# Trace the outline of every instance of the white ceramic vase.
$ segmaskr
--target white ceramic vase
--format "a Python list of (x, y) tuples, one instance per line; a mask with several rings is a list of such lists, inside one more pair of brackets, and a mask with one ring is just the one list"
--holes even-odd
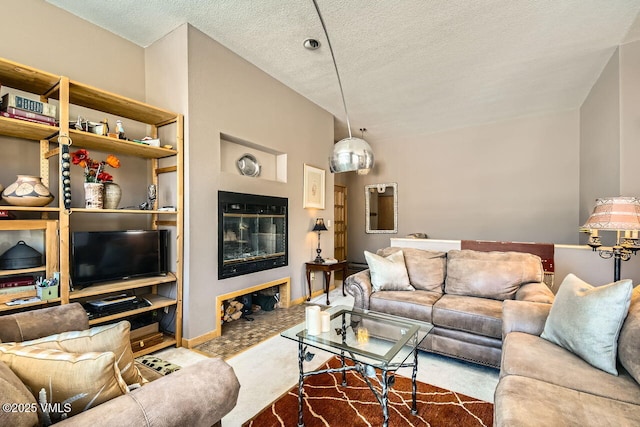
[(103, 195), (104, 187), (103, 183), (87, 182), (84, 183), (85, 201), (85, 208), (90, 209), (103, 209)]

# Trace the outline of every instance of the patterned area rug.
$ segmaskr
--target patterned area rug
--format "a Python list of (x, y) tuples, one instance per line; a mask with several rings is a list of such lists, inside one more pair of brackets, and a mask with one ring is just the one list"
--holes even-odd
[[(418, 382), (417, 405), (418, 415), (411, 415), (411, 379), (396, 375), (394, 385), (389, 392), (389, 426), (397, 427), (401, 426), (460, 427), (482, 426), (489, 427), (493, 422), (493, 404), (424, 383)], [(362, 426), (382, 426), (382, 410), (373, 393), (358, 373), (350, 370), (347, 374), (347, 387), (341, 387), (342, 374), (338, 373), (313, 375), (305, 379), (303, 409), (305, 427), (330, 426), (341, 427), (347, 425), (351, 427)], [(298, 389), (296, 385), (253, 418), (245, 423), (242, 427), (268, 427), (297, 425), (298, 417)], [(334, 357), (325, 364), (323, 368), (335, 368), (340, 366), (339, 357)], [(377, 384), (374, 378), (372, 383)]]

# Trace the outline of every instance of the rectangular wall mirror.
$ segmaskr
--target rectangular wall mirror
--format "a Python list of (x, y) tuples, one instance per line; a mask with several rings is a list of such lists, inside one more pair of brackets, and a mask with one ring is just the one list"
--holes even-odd
[(387, 183), (385, 184), (373, 184), (365, 186), (365, 209), (366, 233), (397, 233), (397, 183)]

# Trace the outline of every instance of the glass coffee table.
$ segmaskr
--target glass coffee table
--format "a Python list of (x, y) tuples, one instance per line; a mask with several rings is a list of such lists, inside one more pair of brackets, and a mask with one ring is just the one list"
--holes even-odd
[[(416, 377), (418, 366), (418, 346), (431, 330), (433, 325), (387, 314), (341, 306), (326, 308), (326, 312), (330, 313), (330, 330), (314, 335), (310, 335), (305, 321), (281, 333), (281, 336), (298, 342), (299, 387), (298, 394), (298, 426), (303, 427), (303, 394), (304, 378), (314, 375), (338, 372), (342, 372), (342, 385), (347, 386), (346, 371), (355, 370), (360, 374), (373, 392), (381, 406), (383, 415), (383, 426), (388, 426), (388, 392), (395, 382), (395, 372), (401, 367), (412, 367), (412, 414), (417, 414), (416, 399)], [(340, 356), (342, 362), (339, 368), (304, 372), (304, 360), (309, 361), (314, 355), (307, 351), (308, 347), (317, 348)], [(346, 365), (346, 359), (353, 361), (353, 365)], [(376, 368), (381, 372), (380, 378), (376, 374)], [(375, 387), (374, 382), (378, 382), (379, 390)]]

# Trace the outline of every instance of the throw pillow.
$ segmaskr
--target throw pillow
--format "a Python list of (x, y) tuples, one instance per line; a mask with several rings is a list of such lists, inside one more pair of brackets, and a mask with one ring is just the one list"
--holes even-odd
[(138, 369), (135, 365), (129, 337), (130, 333), (130, 322), (122, 321), (118, 323), (94, 327), (86, 330), (60, 333), (34, 340), (22, 342), (22, 346), (34, 346), (74, 353), (99, 352), (111, 352), (115, 353), (118, 366), (120, 370), (122, 377), (128, 385), (143, 383), (143, 379)]
[(572, 274), (568, 274), (561, 284), (545, 324), (541, 337), (562, 347), (572, 352), (593, 366), (611, 374), (617, 375), (616, 360), (619, 334), (629, 308), (632, 289), (632, 281), (628, 279), (618, 281), (604, 286), (594, 287)]
[(41, 403), (46, 398), (46, 402), (60, 409), (61, 413), (52, 415), (52, 422), (62, 415), (72, 416), (121, 395), (128, 393), (127, 385), (123, 380), (117, 367), (114, 353), (110, 352), (99, 353), (95, 352), (81, 354), (64, 352), (56, 350), (33, 347), (26, 347), (19, 344), (1, 344), (0, 349), (0, 361), (4, 362), (28, 388), (33, 396)]
[(636, 285), (632, 294), (628, 313), (621, 329), (618, 344), (618, 357), (622, 365), (636, 381), (640, 383), (640, 294), (640, 285)]
[(370, 271), (372, 288), (376, 291), (386, 290), (397, 291), (416, 290), (410, 283), (404, 260), (403, 252), (401, 250), (391, 254), (387, 258), (365, 251), (364, 254)]
[[(14, 405), (0, 411), (0, 426), (25, 427), (30, 427), (38, 425), (39, 421), (35, 398), (26, 387), (23, 383), (11, 370), (6, 364), (0, 362), (0, 403), (7, 405)], [(19, 409), (19, 410), (12, 411), (11, 409)]]

